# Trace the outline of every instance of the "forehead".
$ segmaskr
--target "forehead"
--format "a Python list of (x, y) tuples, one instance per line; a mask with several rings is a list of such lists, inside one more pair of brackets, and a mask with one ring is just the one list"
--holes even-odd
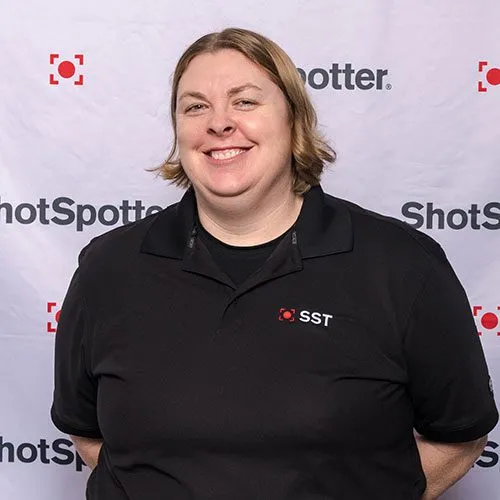
[(267, 74), (264, 69), (250, 60), (245, 55), (235, 50), (225, 49), (212, 53), (204, 53), (199, 55), (192, 59), (182, 76), (179, 82), (178, 95), (184, 91), (198, 91), (205, 92), (223, 90), (246, 83), (252, 83), (257, 85), (264, 90), (270, 90), (278, 87), (272, 81)]

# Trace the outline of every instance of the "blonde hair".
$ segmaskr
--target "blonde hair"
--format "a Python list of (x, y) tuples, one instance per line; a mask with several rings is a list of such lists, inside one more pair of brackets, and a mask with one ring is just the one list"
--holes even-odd
[(151, 170), (158, 172), (165, 179), (178, 186), (186, 188), (190, 186), (190, 182), (182, 166), (177, 149), (176, 117), (177, 97), (179, 82), (188, 65), (196, 56), (206, 53), (212, 53), (225, 49), (236, 50), (261, 67), (281, 90), (286, 98), (292, 127), (291, 138), (293, 181), (293, 192), (300, 194), (305, 193), (310, 187), (318, 184), (326, 163), (334, 163), (337, 154), (320, 135), (317, 129), (317, 115), (306, 91), (302, 79), (290, 58), (275, 42), (255, 32), (238, 28), (229, 28), (222, 31), (205, 35), (197, 40), (187, 48), (177, 63), (173, 77), (170, 111), (174, 134), (174, 141), (167, 159), (159, 166)]

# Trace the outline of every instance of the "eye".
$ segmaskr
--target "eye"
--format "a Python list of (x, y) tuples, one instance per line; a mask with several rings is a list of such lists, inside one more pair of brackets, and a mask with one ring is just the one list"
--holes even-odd
[(236, 102), (236, 103), (239, 107), (246, 108), (250, 108), (256, 106), (257, 103), (254, 101), (247, 99), (241, 99)]
[(187, 107), (185, 110), (186, 113), (191, 112), (196, 112), (200, 111), (206, 107), (206, 105), (201, 103), (195, 103), (197, 104), (193, 104)]

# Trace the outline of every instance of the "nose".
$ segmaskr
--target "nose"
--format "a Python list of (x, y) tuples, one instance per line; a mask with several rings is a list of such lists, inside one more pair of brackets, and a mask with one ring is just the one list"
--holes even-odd
[(208, 130), (207, 130), (210, 135), (214, 135), (218, 137), (224, 137), (230, 135), (235, 129), (235, 124), (230, 115), (225, 109), (219, 109), (212, 112), (208, 122)]

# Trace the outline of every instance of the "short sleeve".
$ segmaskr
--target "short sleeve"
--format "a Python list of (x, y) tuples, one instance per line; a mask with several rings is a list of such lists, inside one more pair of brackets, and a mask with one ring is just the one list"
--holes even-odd
[(443, 442), (463, 442), (475, 440), (485, 435), (494, 428), (498, 420), (498, 413), (495, 405), (491, 383), (483, 351), (465, 291), (443, 253), (435, 259), (433, 268), (413, 305), (408, 322), (404, 344), (409, 380), (409, 388), (414, 410), (414, 426), (418, 433), (431, 440)]
[(55, 343), (54, 375), (54, 394), (51, 412), (51, 417), (55, 426), (64, 433), (85, 437), (94, 438), (102, 437), (98, 424), (96, 407), (97, 395), (97, 380), (91, 375), (88, 362), (89, 354), (89, 344), (88, 339), (91, 326), (89, 320), (85, 298), (82, 291), (81, 278), (81, 269), (78, 268), (72, 279), (62, 306), (58, 324)]

